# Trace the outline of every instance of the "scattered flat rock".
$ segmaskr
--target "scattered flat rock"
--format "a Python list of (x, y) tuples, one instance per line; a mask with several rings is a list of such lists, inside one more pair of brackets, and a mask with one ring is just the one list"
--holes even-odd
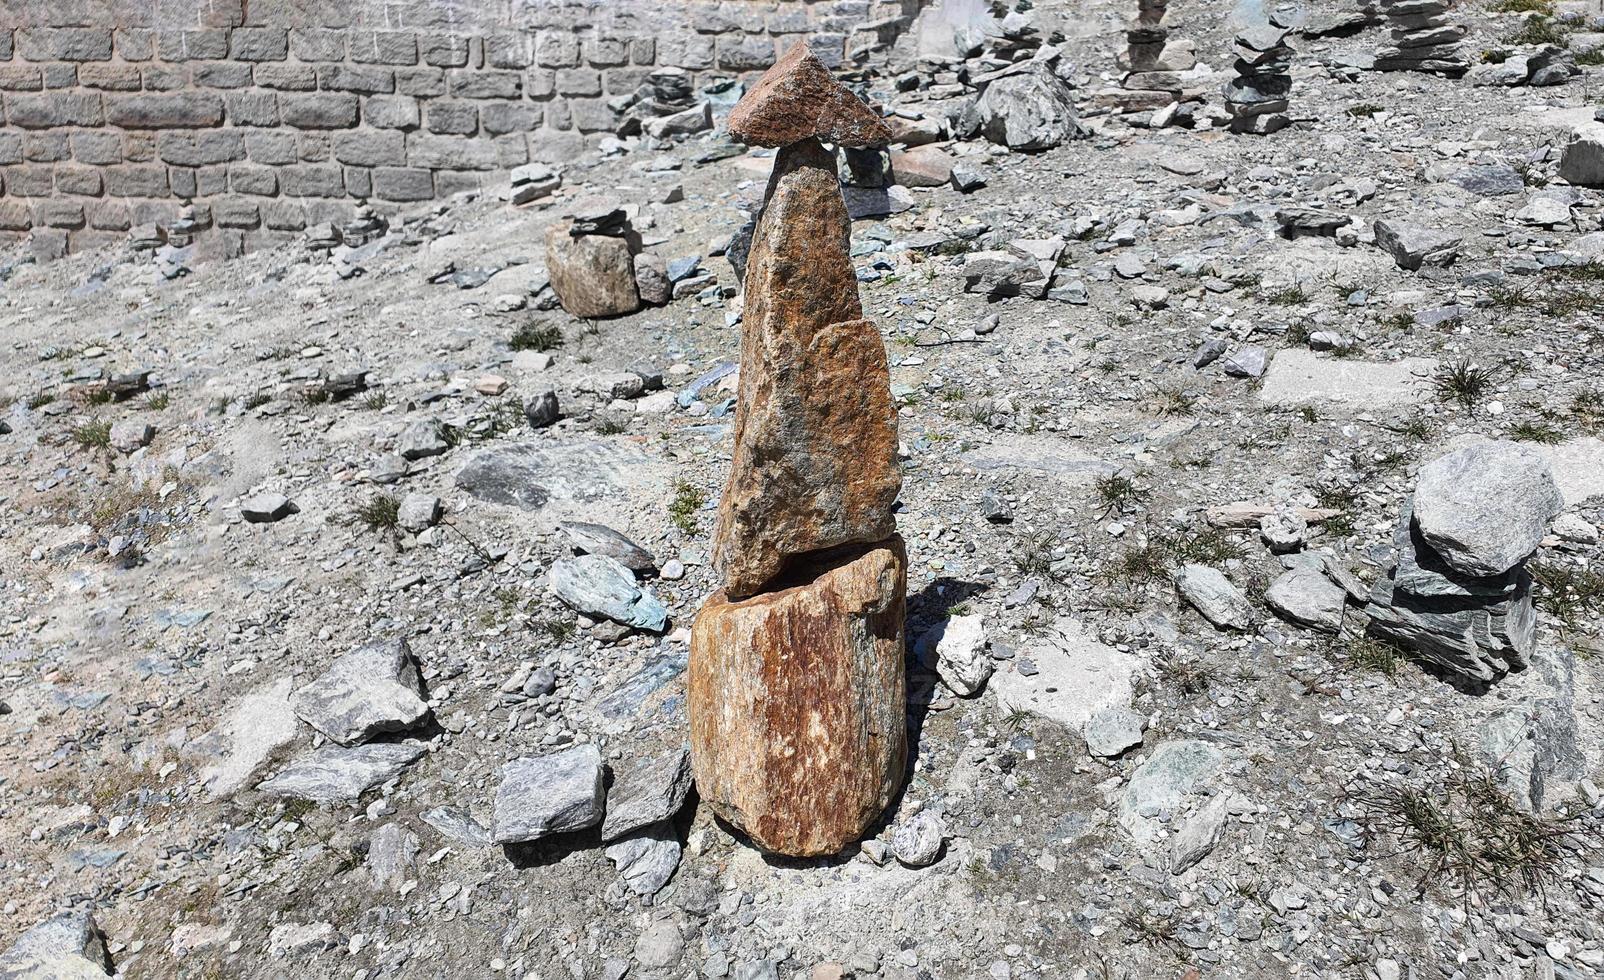
[(604, 808), (603, 770), (599, 751), (594, 744), (585, 744), (538, 757), (525, 757), (512, 760), (503, 766), (500, 784), (496, 794), (492, 838), (498, 845), (533, 841), (554, 834), (576, 831), (595, 826), (602, 821)]
[(621, 771), (616, 771), (606, 798), (606, 814), (601, 833), (603, 841), (611, 841), (656, 823), (672, 819), (680, 810), (694, 782), (688, 749), (681, 748), (637, 760)]
[(286, 496), (276, 493), (261, 493), (248, 498), (241, 504), (241, 516), (249, 523), (275, 523), (299, 512), (299, 508)]
[(657, 568), (655, 556), (622, 533), (602, 524), (574, 521), (559, 522), (558, 528), (565, 534), (574, 550), (582, 554), (599, 554), (612, 558), (635, 573), (649, 573)]
[(1082, 733), (1090, 755), (1102, 758), (1114, 758), (1132, 748), (1142, 744), (1147, 721), (1145, 716), (1125, 706), (1116, 706), (1101, 710), (1088, 719)]
[(397, 777), (426, 752), (426, 746), (417, 742), (367, 744), (354, 747), (328, 746), (295, 760), (282, 772), (258, 785), (258, 790), (268, 795), (300, 798), (323, 804), (356, 801), (367, 790)]
[(682, 848), (673, 828), (665, 823), (659, 823), (617, 841), (606, 848), (604, 854), (614, 864), (627, 888), (638, 896), (653, 896), (664, 887), (672, 877), (680, 861)]
[(1296, 567), (1280, 575), (1265, 593), (1265, 601), (1277, 614), (1295, 623), (1325, 632), (1336, 633), (1341, 627), (1348, 595), (1341, 586), (1333, 582), (1320, 570), (1307, 567)]
[(1413, 503), (1415, 520), (1427, 542), (1449, 565), (1464, 575), (1485, 577), (1503, 574), (1533, 553), (1546, 532), (1548, 523), (1562, 511), (1564, 502), (1547, 463), (1539, 453), (1512, 441), (1489, 441), (1461, 448), (1426, 464), (1420, 471)]
[(114, 975), (114, 966), (107, 948), (106, 936), (88, 912), (62, 912), (42, 921), (21, 934), (10, 948), (0, 955), (0, 976), (10, 980), (90, 980)]
[(1222, 572), (1209, 566), (1187, 563), (1179, 569), (1175, 577), (1177, 588), (1185, 599), (1216, 627), (1238, 630), (1245, 630), (1251, 627), (1253, 618), (1252, 608), (1245, 595), (1230, 582)]
[(667, 627), (667, 609), (653, 596), (639, 587), (632, 572), (618, 561), (605, 555), (588, 554), (559, 560), (551, 567), (550, 578), (553, 591), (568, 606), (586, 615), (603, 617), (627, 626), (660, 633)]
[(364, 742), (379, 734), (407, 730), (429, 715), (418, 666), (405, 639), (396, 638), (370, 643), (339, 658), (325, 673), (298, 691), (294, 699), (296, 715), (337, 743), (348, 746)]

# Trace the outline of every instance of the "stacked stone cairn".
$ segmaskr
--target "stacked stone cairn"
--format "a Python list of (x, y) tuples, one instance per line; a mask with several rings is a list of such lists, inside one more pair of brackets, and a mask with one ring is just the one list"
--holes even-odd
[(1140, 0), (1136, 22), (1127, 30), (1126, 74), (1121, 85), (1128, 93), (1121, 98), (1122, 105), (1129, 110), (1157, 109), (1179, 101), (1184, 97), (1184, 85), (1179, 75), (1196, 67), (1195, 49), (1191, 42), (1171, 42), (1162, 21), (1167, 11), (1168, 0)]
[(698, 792), (720, 817), (766, 851), (794, 857), (833, 855), (859, 839), (880, 816), (901, 783), (906, 757), (904, 646), (906, 555), (891, 512), (902, 483), (896, 456), (897, 431), (885, 347), (875, 322), (864, 318), (848, 247), (850, 227), (833, 151), (823, 146), (864, 147), (885, 143), (891, 132), (879, 116), (832, 77), (804, 43), (797, 43), (733, 108), (729, 135), (750, 145), (778, 148), (745, 267), (740, 375), (731, 470), (722, 498), (712, 551), (724, 587), (707, 600), (693, 624), (688, 679), (691, 750)]
[(1526, 666), (1535, 647), (1536, 620), (1531, 591), (1532, 579), (1524, 566), (1564, 504), (1546, 461), (1534, 451), (1513, 442), (1488, 441), (1455, 451), (1422, 467), (1413, 496), (1406, 499), (1394, 537), (1398, 562), (1371, 588), (1368, 634), (1395, 644), (1473, 686), (1484, 686)]
[(642, 252), (640, 236), (633, 229), (626, 210), (619, 201), (606, 197), (590, 197), (575, 201), (566, 216), (549, 227), (545, 241), (546, 264), (552, 287), (566, 312), (578, 318), (598, 318), (625, 315), (639, 310), (642, 304), (636, 281), (634, 258)]
[(1236, 78), (1226, 84), (1224, 94), (1232, 132), (1266, 135), (1284, 128), (1291, 121), (1287, 115), (1291, 82), (1290, 71), (1293, 51), (1285, 42), (1287, 29), (1273, 24), (1264, 24), (1244, 30), (1238, 34), (1234, 46)]
[(1377, 51), (1374, 66), (1378, 71), (1417, 71), (1438, 73), (1456, 77), (1465, 73), (1469, 66), (1460, 53), (1459, 43), (1467, 32), (1463, 25), (1450, 23), (1446, 17), (1447, 3), (1443, 0), (1381, 0), (1381, 10), (1391, 30), (1391, 44)]

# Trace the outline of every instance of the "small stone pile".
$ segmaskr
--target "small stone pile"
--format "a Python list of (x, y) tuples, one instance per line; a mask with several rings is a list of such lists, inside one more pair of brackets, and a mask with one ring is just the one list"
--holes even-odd
[(554, 223), (547, 231), (545, 242), (546, 264), (552, 287), (567, 312), (578, 318), (595, 318), (626, 315), (641, 308), (633, 258), (642, 251), (639, 235), (634, 231), (624, 206), (613, 198), (591, 197), (574, 202), (565, 218)]
[(610, 100), (608, 106), (623, 117), (616, 134), (620, 136), (644, 135), (656, 139), (702, 132), (714, 128), (711, 102), (694, 100), (692, 75), (683, 68), (665, 66), (653, 70), (633, 92)]
[(1381, 0), (1380, 8), (1391, 30), (1391, 44), (1378, 50), (1373, 67), (1379, 71), (1415, 71), (1439, 73), (1456, 77), (1465, 73), (1469, 65), (1460, 54), (1459, 43), (1467, 32), (1463, 25), (1450, 23), (1446, 17), (1447, 3), (1443, 0)]
[(1196, 67), (1195, 49), (1191, 41), (1171, 42), (1162, 21), (1167, 11), (1168, 0), (1140, 0), (1136, 22), (1126, 31), (1127, 47), (1125, 59), (1126, 74), (1121, 83), (1126, 92), (1120, 99), (1123, 108), (1131, 110), (1158, 109), (1184, 98), (1184, 85), (1179, 75)]
[(1546, 460), (1533, 451), (1514, 442), (1489, 441), (1455, 451), (1422, 467), (1414, 494), (1406, 500), (1394, 536), (1397, 564), (1373, 585), (1368, 608), (1368, 634), (1401, 646), (1423, 659), (1473, 683), (1487, 684), (1526, 666), (1535, 646), (1535, 617), (1527, 561), (1564, 505)]
[(1287, 115), (1291, 83), (1290, 70), (1293, 51), (1285, 42), (1287, 29), (1271, 24), (1265, 24), (1247, 29), (1238, 34), (1234, 46), (1236, 78), (1226, 84), (1224, 94), (1232, 132), (1264, 135), (1283, 129), (1291, 121)]
[(833, 855), (861, 837), (887, 807), (902, 779), (907, 747), (903, 642), (907, 558), (891, 512), (902, 483), (897, 461), (897, 420), (884, 345), (876, 323), (864, 318), (849, 248), (850, 223), (834, 156), (820, 141), (847, 147), (878, 146), (891, 135), (881, 118), (831, 76), (804, 43), (796, 43), (741, 101), (730, 115), (729, 134), (745, 144), (778, 148), (746, 263), (739, 391), (730, 471), (715, 532), (712, 556), (725, 584), (700, 609), (692, 629), (687, 702), (697, 791), (713, 810), (765, 850), (795, 857)]

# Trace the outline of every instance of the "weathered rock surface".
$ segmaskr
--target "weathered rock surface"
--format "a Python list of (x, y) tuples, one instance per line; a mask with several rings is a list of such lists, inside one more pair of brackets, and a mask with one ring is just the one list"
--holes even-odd
[(220, 724), (197, 744), (196, 751), (214, 757), (214, 761), (204, 767), (200, 774), (202, 785), (211, 798), (228, 797), (246, 785), (271, 758), (276, 751), (294, 739), (299, 724), (291, 700), (292, 679), (285, 677), (261, 687), (245, 695)]
[(554, 834), (580, 830), (600, 824), (603, 816), (605, 796), (600, 752), (594, 744), (585, 744), (542, 756), (513, 759), (504, 765), (496, 796), (492, 837), (496, 844), (524, 843)]
[(1331, 581), (1318, 569), (1300, 566), (1283, 573), (1265, 593), (1265, 602), (1278, 614), (1293, 622), (1326, 632), (1335, 633), (1340, 629), (1348, 595), (1341, 586)]
[(960, 696), (970, 696), (979, 692), (993, 672), (995, 665), (985, 653), (984, 618), (979, 615), (960, 615), (951, 617), (921, 637), (918, 652), (922, 661), (934, 670), (949, 689)]
[(1563, 510), (1563, 499), (1546, 460), (1535, 451), (1509, 441), (1489, 441), (1468, 446), (1432, 461), (1421, 468), (1414, 498), (1414, 515), (1423, 536), (1437, 554), (1462, 575), (1485, 577), (1503, 574), (1532, 554), (1545, 534), (1549, 522)]
[(339, 658), (326, 672), (294, 694), (295, 713), (313, 727), (341, 745), (356, 745), (382, 733), (402, 731), (415, 725), (429, 714), (418, 666), (404, 637), (370, 643)]
[(1374, 222), (1375, 244), (1391, 254), (1398, 267), (1408, 270), (1418, 270), (1425, 266), (1448, 266), (1458, 257), (1463, 237), (1423, 223), (1403, 221), (1387, 218)]
[(812, 138), (851, 148), (888, 143), (891, 130), (874, 110), (836, 81), (804, 42), (797, 41), (759, 80), (732, 110), (727, 124), (731, 138), (754, 146), (783, 147)]
[(1229, 581), (1223, 573), (1213, 567), (1190, 563), (1182, 566), (1175, 575), (1175, 582), (1183, 597), (1211, 623), (1217, 627), (1244, 630), (1251, 626), (1253, 618), (1252, 607), (1238, 588)]
[(53, 916), (35, 925), (20, 935), (12, 946), (0, 955), (0, 976), (8, 980), (93, 980), (113, 975), (114, 966), (107, 948), (106, 937), (88, 912), (65, 912)]
[(605, 818), (601, 832), (603, 841), (611, 841), (656, 823), (670, 819), (678, 813), (694, 783), (688, 749), (682, 748), (636, 761), (633, 765), (614, 772), (614, 780), (607, 793)]
[(1079, 135), (1080, 127), (1072, 96), (1068, 87), (1048, 70), (1038, 68), (998, 79), (990, 84), (975, 104), (973, 111), (978, 130), (991, 142), (1017, 150), (1031, 151), (1047, 149)]
[(298, 798), (324, 804), (357, 800), (366, 790), (396, 777), (426, 752), (426, 746), (417, 742), (377, 743), (351, 747), (329, 746), (315, 751), (294, 761), (280, 773), (259, 784), (258, 790), (268, 795)]
[(661, 890), (672, 877), (679, 864), (682, 847), (671, 826), (665, 823), (659, 823), (616, 842), (605, 849), (605, 856), (613, 862), (627, 888), (638, 896), (651, 896)]
[(616, 559), (599, 553), (557, 560), (551, 568), (550, 578), (553, 591), (568, 606), (587, 615), (603, 617), (624, 625), (654, 632), (664, 631), (667, 623), (667, 610), (656, 598), (637, 585), (633, 573)]
[(559, 221), (547, 230), (545, 242), (545, 257), (551, 284), (566, 311), (575, 317), (594, 318), (624, 315), (639, 310), (641, 303), (629, 241), (625, 237), (597, 234), (573, 235), (573, 221)]
[(873, 322), (863, 319), (848, 249), (848, 225), (832, 154), (812, 138), (779, 151), (747, 266), (739, 396), (730, 476), (722, 499), (714, 543), (715, 564), (723, 571), (729, 597), (750, 596), (781, 571), (788, 559), (841, 545), (882, 541), (895, 531), (891, 508), (902, 485), (896, 457), (896, 422), (884, 345)]
[(740, 602), (717, 592), (700, 611), (692, 631), (688, 694), (694, 768), (699, 795), (718, 814), (766, 850), (797, 857), (833, 855), (859, 836), (879, 816), (901, 783), (906, 750), (903, 637), (906, 560), (901, 538), (809, 568), (770, 591)]

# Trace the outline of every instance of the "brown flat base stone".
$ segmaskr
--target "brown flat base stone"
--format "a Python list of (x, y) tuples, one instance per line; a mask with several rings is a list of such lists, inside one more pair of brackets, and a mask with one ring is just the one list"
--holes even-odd
[(552, 287), (567, 312), (576, 317), (587, 318), (625, 315), (637, 311), (641, 305), (629, 243), (625, 238), (599, 235), (571, 236), (572, 221), (556, 222), (547, 232), (545, 242), (546, 264)]
[(703, 607), (693, 624), (688, 677), (691, 748), (698, 793), (718, 814), (766, 851), (796, 857), (831, 856), (857, 840), (877, 820), (901, 783), (906, 756), (906, 703), (904, 665), (906, 558), (902, 539), (895, 537), (776, 582), (776, 589), (738, 602), (716, 592)]

